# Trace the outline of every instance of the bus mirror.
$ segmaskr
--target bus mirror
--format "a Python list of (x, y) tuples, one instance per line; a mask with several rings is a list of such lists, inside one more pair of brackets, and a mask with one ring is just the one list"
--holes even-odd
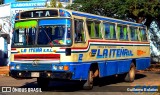
[(66, 48), (65, 51), (66, 56), (70, 56), (71, 54), (71, 48)]

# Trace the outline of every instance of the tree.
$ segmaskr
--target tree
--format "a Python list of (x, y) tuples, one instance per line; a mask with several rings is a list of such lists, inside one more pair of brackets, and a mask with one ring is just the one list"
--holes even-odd
[(64, 7), (63, 6), (61, 2), (59, 2), (57, 7), (60, 8)]
[(137, 23), (140, 23), (146, 19), (148, 20), (146, 21), (151, 21), (152, 18), (158, 18), (160, 15), (159, 16), (160, 10), (160, 4), (159, 0), (75, 0), (73, 4), (66, 7), (66, 8), (79, 11), (86, 12), (99, 15), (105, 16), (112, 17), (120, 19), (129, 20), (130, 18), (134, 19)]
[(55, 8), (56, 8), (56, 0), (51, 0), (50, 3), (50, 7)]
[(61, 2), (60, 3), (59, 1), (57, 6), (57, 1), (56, 0), (52, 0), (50, 1), (50, 5), (47, 4), (47, 1), (49, 0), (47, 0), (45, 6), (45, 7), (50, 8), (62, 8), (63, 6)]

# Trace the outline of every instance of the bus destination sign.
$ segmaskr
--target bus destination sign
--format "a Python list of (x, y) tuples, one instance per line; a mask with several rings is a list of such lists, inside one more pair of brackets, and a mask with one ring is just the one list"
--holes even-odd
[(22, 12), (20, 16), (22, 20), (23, 19), (30, 18), (35, 18), (48, 17), (54, 17), (58, 16), (58, 10), (32, 10), (34, 11), (30, 11)]

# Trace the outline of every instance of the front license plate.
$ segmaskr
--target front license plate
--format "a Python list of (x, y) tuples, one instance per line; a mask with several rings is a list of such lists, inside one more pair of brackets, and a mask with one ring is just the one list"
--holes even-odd
[(32, 72), (31, 75), (31, 77), (39, 77), (40, 76), (39, 72)]

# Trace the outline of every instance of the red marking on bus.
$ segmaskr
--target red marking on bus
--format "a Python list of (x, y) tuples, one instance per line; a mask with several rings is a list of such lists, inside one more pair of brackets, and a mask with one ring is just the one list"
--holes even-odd
[(15, 54), (14, 57), (15, 60), (28, 59), (54, 59), (59, 60), (60, 58), (60, 54)]
[[(135, 41), (131, 42), (127, 41), (111, 41), (97, 40), (89, 40), (87, 46), (85, 47), (73, 47), (70, 49), (87, 49), (89, 45), (90, 42), (94, 42), (103, 43), (101, 42), (106, 43), (116, 43), (114, 44), (118, 43), (131, 44), (149, 44), (149, 42), (139, 42)], [(61, 49), (65, 49), (67, 47), (61, 47), (63, 48), (59, 48)]]
[(16, 48), (11, 48), (11, 50), (16, 50)]

